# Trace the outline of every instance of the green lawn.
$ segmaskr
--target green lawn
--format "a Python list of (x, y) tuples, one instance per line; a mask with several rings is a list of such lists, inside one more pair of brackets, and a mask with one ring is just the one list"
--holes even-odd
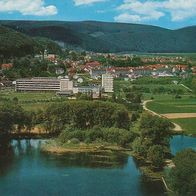
[[(161, 95), (153, 97), (155, 98), (154, 101), (148, 103), (147, 106), (150, 110), (154, 111), (161, 114), (172, 113), (196, 113), (196, 98), (192, 98), (189, 96), (182, 96), (182, 99), (175, 99), (174, 97), (167, 95)], [(195, 135), (196, 137), (196, 118), (183, 118), (181, 119), (171, 119), (171, 121), (181, 126), (184, 132), (189, 135)]]
[(195, 135), (196, 137), (196, 118), (185, 118), (183, 119), (173, 119), (172, 122), (179, 124), (182, 128), (187, 134)]
[[(133, 82), (121, 80), (118, 79), (114, 80), (114, 88), (118, 95), (119, 94), (123, 95), (123, 93), (122, 89), (125, 87), (130, 87), (134, 85), (135, 86), (143, 93), (143, 100), (149, 100), (153, 97), (153, 101), (147, 104), (147, 108), (148, 108), (153, 111), (160, 114), (173, 113), (196, 113), (196, 98), (186, 89), (180, 85), (176, 85), (171, 81), (175, 80), (173, 79), (180, 80), (179, 78), (162, 78), (157, 80), (157, 79), (150, 78), (146, 77), (148, 78), (142, 78)], [(185, 119), (177, 119), (173, 120), (173, 118), (171, 121), (180, 125), (185, 132), (185, 133), (190, 134), (196, 135), (196, 118), (187, 118)], [(176, 99), (175, 96), (177, 94), (157, 93), (152, 93), (154, 89), (164, 87), (164, 89), (179, 90), (183, 93), (180, 93), (181, 99)]]
[(0, 94), (0, 104), (4, 104), (7, 101), (12, 101), (15, 96), (18, 100), (18, 102), (25, 110), (30, 111), (36, 111), (40, 109), (44, 109), (45, 108), (55, 100), (59, 99), (60, 98), (56, 96), (54, 92), (24, 92), (6, 91), (1, 91)]
[(53, 92), (23, 92), (7, 91), (1, 91), (0, 94), (0, 98), (4, 98), (11, 99), (11, 100), (15, 97), (17, 97), (19, 101), (19, 102), (26, 101), (30, 101), (46, 99), (50, 99), (56, 97), (55, 93)]
[(182, 96), (182, 98), (180, 99), (176, 99), (172, 96), (166, 95), (158, 95), (160, 96), (155, 96), (153, 101), (148, 103), (147, 106), (150, 110), (154, 111), (161, 114), (172, 113), (196, 113), (196, 98), (192, 98), (189, 96)]

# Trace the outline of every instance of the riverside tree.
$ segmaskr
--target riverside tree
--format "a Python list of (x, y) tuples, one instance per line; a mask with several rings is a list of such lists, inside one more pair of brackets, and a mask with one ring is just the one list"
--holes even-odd
[(190, 149), (186, 149), (176, 154), (176, 155), (173, 161), (174, 161), (175, 167), (170, 170), (169, 175), (168, 181), (169, 181), (173, 191), (175, 191), (176, 195), (182, 196), (186, 195), (187, 196), (191, 196), (195, 195), (196, 191), (196, 153), (194, 150)]
[(75, 128), (84, 129), (88, 129), (92, 128), (96, 125), (103, 127), (114, 127), (118, 128), (129, 129), (130, 121), (129, 114), (124, 105), (107, 102), (95, 101), (69, 101), (56, 104), (51, 105), (53, 106), (48, 107), (44, 114), (44, 121), (48, 131), (55, 132), (59, 133), (67, 127), (67, 125), (71, 126)]
[(29, 115), (18, 105), (14, 105), (10, 103), (2, 106), (0, 106), (0, 146), (1, 148), (4, 144), (5, 146), (8, 141), (9, 143), (9, 136), (12, 130), (16, 129), (16, 125), (15, 127), (16, 124), (19, 130), (27, 124), (28, 124), (28, 127), (31, 120)]
[(147, 160), (151, 162), (151, 166), (154, 168), (160, 168), (163, 164), (164, 158), (165, 158), (170, 154), (169, 145), (169, 141), (171, 133), (171, 128), (174, 126), (166, 119), (164, 119), (157, 116), (153, 116), (149, 114), (143, 114), (135, 128), (138, 133), (139, 137), (134, 141), (132, 146), (135, 153), (143, 157)]

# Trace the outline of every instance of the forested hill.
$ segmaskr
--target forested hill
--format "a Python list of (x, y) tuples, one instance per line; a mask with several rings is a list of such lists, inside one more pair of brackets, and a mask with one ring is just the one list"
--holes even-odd
[(0, 21), (0, 24), (4, 25), (21, 32), (30, 36), (35, 36), (46, 37), (59, 42), (64, 43), (69, 46), (80, 48), (90, 51), (101, 52), (161, 52), (196, 52), (196, 26), (194, 26), (176, 30), (171, 30), (153, 26), (136, 24), (114, 23), (98, 22), (94, 21), (74, 22), (52, 21)]
[(35, 37), (31, 37), (16, 31), (9, 28), (6, 28), (0, 25), (0, 58), (4, 58), (17, 57), (28, 55), (33, 55), (41, 52), (45, 50), (46, 48), (49, 52), (53, 52), (57, 53), (61, 52), (61, 49), (55, 42), (45, 38)]

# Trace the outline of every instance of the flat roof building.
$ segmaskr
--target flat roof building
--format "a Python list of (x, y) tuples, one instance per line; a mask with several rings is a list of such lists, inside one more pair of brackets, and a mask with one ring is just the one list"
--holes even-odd
[(57, 91), (55, 92), (62, 91), (68, 91), (73, 90), (73, 82), (66, 78), (67, 79), (63, 79), (44, 77), (35, 77), (37, 78), (25, 79), (20, 79), (16, 80), (16, 84), (15, 89), (17, 91)]

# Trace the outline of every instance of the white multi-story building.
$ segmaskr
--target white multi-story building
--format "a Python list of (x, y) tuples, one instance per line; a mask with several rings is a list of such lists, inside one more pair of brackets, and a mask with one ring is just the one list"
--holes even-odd
[(60, 79), (60, 91), (73, 91), (73, 81), (71, 81), (67, 78), (65, 79)]
[(63, 79), (54, 78), (42, 77), (37, 78), (25, 79), (20, 79), (16, 80), (16, 84), (15, 89), (17, 91), (57, 91), (55, 92), (62, 91), (72, 91), (73, 89), (73, 82), (68, 79), (69, 78)]
[(113, 76), (109, 74), (103, 74), (102, 77), (102, 85), (104, 92), (108, 93), (112, 93), (113, 91)]

